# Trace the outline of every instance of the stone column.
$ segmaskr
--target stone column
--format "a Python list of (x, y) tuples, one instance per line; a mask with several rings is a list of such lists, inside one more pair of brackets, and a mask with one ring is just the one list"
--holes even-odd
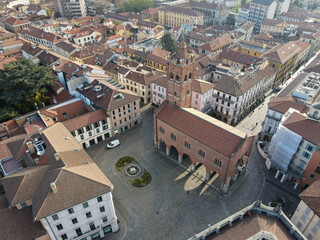
[(286, 179), (286, 174), (283, 174), (280, 181), (282, 184)]
[(119, 227), (116, 219), (115, 221), (111, 223), (112, 232), (117, 232), (119, 229)]
[(195, 170), (196, 165), (193, 163), (191, 165), (191, 171), (194, 172)]
[(280, 174), (280, 170), (277, 170), (275, 177), (276, 178), (278, 178), (279, 174)]
[(210, 177), (210, 173), (206, 172), (205, 180), (208, 181), (209, 181)]
[(178, 155), (178, 162), (181, 163), (182, 163), (182, 155)]
[(168, 147), (166, 147), (166, 155), (169, 155), (170, 153), (170, 148)]

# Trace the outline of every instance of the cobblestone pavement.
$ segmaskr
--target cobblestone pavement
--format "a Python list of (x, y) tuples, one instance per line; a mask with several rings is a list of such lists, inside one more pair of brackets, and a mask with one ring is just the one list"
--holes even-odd
[[(231, 214), (250, 204), (257, 199), (261, 199), (266, 203), (275, 189), (274, 185), (266, 183), (264, 162), (254, 146), (246, 173), (232, 187), (228, 195), (222, 196), (214, 189), (203, 183), (199, 178), (204, 174), (201, 167), (196, 170), (195, 175), (191, 174), (175, 162), (156, 150), (153, 146), (153, 125), (151, 108), (142, 113), (143, 121), (141, 125), (127, 131), (118, 136), (121, 143), (119, 147), (106, 151), (107, 142), (102, 142), (88, 149), (88, 153), (114, 185), (113, 195), (114, 203), (120, 222), (121, 232), (113, 235), (111, 239), (128, 239), (132, 240), (139, 239), (186, 239), (208, 227), (208, 224), (214, 224)], [(144, 188), (137, 188), (130, 186), (115, 168), (116, 161), (123, 156), (131, 156), (138, 160), (152, 174), (152, 182)], [(212, 184), (220, 182), (218, 176), (213, 176)]]

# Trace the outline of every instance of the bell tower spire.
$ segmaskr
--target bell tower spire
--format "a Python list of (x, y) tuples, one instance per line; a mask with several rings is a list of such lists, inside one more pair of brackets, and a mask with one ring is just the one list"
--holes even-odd
[(175, 104), (182, 108), (187, 108), (191, 107), (191, 99), (192, 87), (195, 76), (194, 73), (194, 64), (195, 62), (194, 57), (187, 53), (187, 47), (183, 40), (184, 39), (180, 39), (177, 49), (176, 53), (170, 60), (169, 64), (167, 68), (167, 100), (171, 103)]

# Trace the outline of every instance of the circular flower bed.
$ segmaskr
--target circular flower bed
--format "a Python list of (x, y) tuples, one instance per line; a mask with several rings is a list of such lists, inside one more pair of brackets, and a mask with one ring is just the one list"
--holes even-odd
[(119, 159), (116, 163), (116, 167), (117, 169), (125, 178), (132, 186), (139, 187), (143, 187), (147, 185), (151, 182), (151, 174), (135, 159), (131, 157), (126, 156)]

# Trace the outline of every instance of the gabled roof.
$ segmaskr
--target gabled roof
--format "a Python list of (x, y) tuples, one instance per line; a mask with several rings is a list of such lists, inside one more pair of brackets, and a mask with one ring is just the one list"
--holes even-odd
[(206, 81), (200, 80), (196, 80), (193, 82), (192, 91), (194, 91), (198, 93), (203, 94), (214, 88), (214, 85), (211, 83)]
[(10, 205), (13, 206), (22, 202), (32, 199), (33, 195), (38, 187), (44, 176), (49, 169), (49, 165), (43, 165), (41, 166), (27, 167), (2, 179), (2, 183), (4, 187), (7, 199)]
[(156, 116), (157, 119), (163, 122), (195, 139), (201, 143), (206, 145), (225, 156), (229, 158), (231, 154), (236, 152), (239, 146), (244, 142), (247, 137), (247, 135), (239, 130), (236, 129), (229, 125), (211, 117), (199, 111), (190, 108), (182, 109), (178, 107), (167, 102)]
[(38, 55), (38, 59), (45, 65), (49, 65), (57, 61), (58, 60), (60, 60), (58, 59), (60, 58), (55, 55), (49, 52), (44, 51)]
[(29, 23), (29, 21), (17, 19), (13, 17), (11, 17), (7, 18), (4, 22), (6, 24), (13, 26), (17, 26), (23, 24)]
[(154, 71), (147, 73), (144, 74), (139, 72), (134, 71), (130, 71), (126, 76), (126, 79), (128, 79), (135, 82), (145, 85), (149, 85), (150, 84), (157, 79), (163, 76), (164, 76), (164, 72)]
[(58, 43), (55, 45), (55, 46), (60, 48), (66, 52), (70, 53), (76, 49), (72, 44), (68, 42), (63, 41)]
[(155, 47), (152, 51), (153, 54), (159, 57), (163, 58), (168, 56), (172, 53), (171, 52), (160, 48)]
[(166, 83), (167, 85), (167, 78), (168, 77), (164, 76), (162, 77), (161, 77), (157, 79), (153, 82), (153, 84), (158, 85), (165, 88), (167, 87)]
[(219, 55), (219, 57), (223, 59), (227, 59), (244, 65), (249, 66), (252, 64), (254, 65), (261, 64), (264, 60), (261, 58), (238, 52), (230, 49), (224, 49)]
[[(90, 85), (90, 88), (86, 90), (85, 89), (81, 90), (78, 87), (77, 90), (78, 92), (87, 98), (92, 102), (96, 104), (97, 106), (106, 111), (108, 111), (112, 110), (139, 99), (139, 96), (133, 93), (128, 90), (118, 89), (112, 85), (103, 81), (94, 80)], [(94, 89), (97, 85), (101, 86), (101, 90), (97, 91)], [(118, 98), (116, 96), (122, 96)], [(102, 97), (97, 97), (100, 96)]]
[(158, 12), (160, 8), (161, 7), (158, 7), (154, 8), (149, 8), (142, 11), (141, 12), (142, 14), (151, 15), (158, 13)]
[(173, 6), (169, 6), (165, 7), (159, 10), (160, 11), (167, 11), (176, 13), (190, 16), (199, 17), (203, 16), (203, 14), (197, 11), (190, 9), (181, 7)]
[(320, 199), (320, 180), (313, 182), (307, 189), (302, 192), (299, 196), (301, 199), (303, 201), (311, 208), (318, 217), (320, 217), (320, 203), (319, 205)]
[(300, 47), (296, 44), (292, 42), (287, 42), (289, 43), (282, 44), (277, 46), (273, 48), (269, 51), (261, 56), (261, 57), (265, 57), (269, 60), (279, 63), (283, 64), (296, 54), (298, 54), (300, 50)]
[(307, 111), (308, 109), (309, 108), (304, 105), (296, 102), (292, 97), (278, 97), (271, 99), (268, 104), (268, 109), (284, 114), (291, 108), (295, 109), (302, 113), (308, 112)]
[(227, 35), (223, 35), (213, 40), (212, 42), (201, 45), (199, 48), (205, 50), (210, 51), (214, 51), (233, 42), (235, 40), (231, 38), (230, 34), (225, 34)]
[[(151, 52), (146, 56), (146, 59), (148, 59), (160, 64), (166, 66), (169, 62), (169, 60), (163, 58), (156, 55)], [(136, 54), (137, 56), (137, 53)]]
[[(86, 201), (93, 198), (112, 191), (113, 185), (83, 149), (80, 145), (72, 136), (62, 123), (57, 123), (44, 130), (41, 136), (47, 147), (46, 152), (47, 157), (51, 159), (55, 162), (51, 164), (49, 170), (44, 177), (33, 195), (32, 202), (33, 214), (34, 220), (38, 220), (42, 218), (53, 214)], [(55, 183), (57, 190), (55, 194), (50, 187), (51, 183)], [(59, 153), (60, 160), (56, 161), (53, 155), (55, 153)]]
[(301, 136), (308, 141), (317, 146), (320, 142), (320, 133), (319, 135), (320, 129), (320, 122), (314, 121), (316, 120), (308, 119), (306, 116), (296, 112), (293, 112), (286, 120), (283, 124), (283, 126)]
[(64, 126), (71, 132), (78, 129), (94, 123), (98, 121), (100, 121), (104, 119), (107, 119), (109, 116), (104, 110), (100, 109), (99, 110), (90, 112), (87, 113), (71, 119), (63, 122)]

